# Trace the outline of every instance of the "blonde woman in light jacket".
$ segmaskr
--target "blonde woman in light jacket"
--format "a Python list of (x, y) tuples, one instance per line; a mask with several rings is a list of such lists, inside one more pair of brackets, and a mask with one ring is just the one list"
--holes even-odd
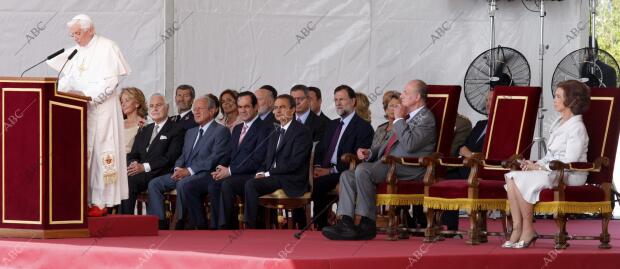
[[(554, 94), (554, 109), (561, 115), (551, 126), (548, 144), (548, 151), (544, 158), (534, 162), (528, 160), (521, 162), (521, 171), (513, 171), (505, 174), (507, 192), (513, 223), (513, 228), (510, 240), (505, 242), (501, 247), (508, 248), (526, 248), (538, 238), (534, 229), (532, 220), (533, 210), (533, 205), (538, 202), (540, 192), (544, 189), (550, 189), (557, 185), (556, 172), (552, 172), (549, 167), (549, 163), (555, 159), (566, 163), (573, 162), (586, 162), (589, 139), (581, 114), (588, 109), (590, 101), (590, 89), (584, 84), (575, 80), (570, 80), (559, 83)], [(586, 184), (587, 172), (566, 172), (563, 179), (567, 185), (574, 186)]]

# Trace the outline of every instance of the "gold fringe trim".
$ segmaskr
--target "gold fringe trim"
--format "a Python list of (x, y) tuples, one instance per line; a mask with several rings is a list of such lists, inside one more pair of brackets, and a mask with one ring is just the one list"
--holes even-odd
[(411, 205), (422, 205), (424, 200), (424, 194), (376, 194), (376, 205), (402, 206)]
[(481, 199), (459, 198), (453, 199), (433, 197), (424, 197), (424, 207), (428, 208), (444, 210), (456, 210), (463, 209), (467, 211), (476, 210), (500, 210), (505, 208), (507, 200), (503, 199)]
[(612, 213), (611, 201), (593, 202), (582, 202), (560, 201), (553, 201), (551, 202), (541, 202), (537, 203), (534, 207), (534, 212), (537, 213), (549, 214), (558, 213)]
[(105, 185), (114, 184), (117, 182), (117, 176), (116, 172), (112, 172), (114, 173), (105, 173), (103, 177), (104, 177), (104, 183)]

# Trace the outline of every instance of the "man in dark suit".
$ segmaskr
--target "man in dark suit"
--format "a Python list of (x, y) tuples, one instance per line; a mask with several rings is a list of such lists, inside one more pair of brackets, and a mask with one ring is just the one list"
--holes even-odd
[[(402, 103), (395, 108), (395, 119), (393, 123), (393, 133), (389, 140), (373, 149), (358, 149), (358, 158), (365, 161), (357, 166), (354, 172), (348, 170), (342, 173), (340, 179), (338, 213), (342, 218), (336, 225), (326, 227), (321, 231), (325, 237), (334, 240), (370, 240), (376, 236), (376, 184), (385, 182), (389, 167), (381, 160), (383, 156), (391, 155), (406, 157), (420, 157), (429, 155), (435, 151), (436, 139), (435, 120), (433, 114), (426, 106), (426, 102), (428, 91), (427, 85), (421, 80), (411, 80), (405, 87), (400, 97)], [(399, 180), (420, 180), (425, 174), (425, 167), (417, 167), (397, 166), (395, 172)], [(361, 216), (359, 227), (354, 224), (355, 215)]]
[(318, 116), (310, 110), (309, 94), (309, 90), (307, 86), (299, 84), (292, 87), (289, 94), (293, 97), (296, 102), (296, 107), (295, 120), (301, 123), (307, 127), (312, 133), (312, 137), (314, 142), (318, 141), (322, 138), (327, 122), (322, 118)]
[(332, 120), (326, 116), (321, 110), (322, 101), (322, 97), (321, 90), (317, 87), (311, 86), (307, 88), (309, 89), (309, 94), (310, 95), (308, 95), (310, 103), (310, 107), (311, 111), (315, 113), (318, 116), (324, 120), (322, 121), (328, 122)]
[(160, 228), (166, 229), (163, 199), (164, 201), (164, 192), (177, 189), (176, 212), (179, 219), (177, 223), (179, 228), (183, 228), (184, 224), (184, 217), (183, 213), (185, 197), (183, 185), (195, 180), (204, 180), (209, 173), (215, 170), (217, 164), (222, 163), (227, 164), (230, 158), (229, 151), (230, 132), (226, 127), (213, 120), (217, 116), (218, 104), (209, 97), (203, 96), (196, 99), (193, 104), (193, 109), (195, 120), (199, 126), (192, 128), (185, 133), (184, 145), (181, 156), (176, 161), (174, 167), (174, 172), (155, 178), (148, 184), (149, 202), (147, 210), (149, 214), (158, 216), (160, 221)]
[(257, 89), (255, 93), (258, 103), (258, 114), (262, 121), (268, 125), (270, 125), (276, 122), (273, 112), (273, 107), (275, 100), (277, 96), (277, 91), (273, 86), (269, 85), (264, 85)]
[(195, 98), (195, 89), (190, 85), (183, 84), (178, 86), (176, 90), (175, 97), (175, 102), (177, 106), (179, 114), (174, 116), (170, 117), (171, 121), (176, 123), (181, 126), (186, 130), (196, 127), (198, 125), (194, 119), (194, 116), (191, 110), (192, 104)]
[(274, 135), (270, 136), (265, 159), (261, 168), (254, 178), (247, 181), (245, 187), (245, 221), (248, 228), (255, 228), (260, 196), (271, 193), (282, 188), (288, 197), (299, 197), (309, 190), (308, 177), (310, 152), (312, 147), (312, 139), (310, 131), (304, 126), (293, 119), (295, 108), (295, 99), (289, 95), (284, 94), (277, 97), (275, 104), (274, 115), (281, 125), (278, 129), (278, 135)]
[[(460, 146), (456, 155), (463, 157), (471, 157), (474, 152), (482, 152), (485, 139), (488, 120), (479, 120), (466, 139), (464, 144)], [(445, 211), (442, 215), (442, 222), (446, 225), (448, 230), (453, 231), (458, 231), (458, 211), (454, 210), (455, 211)], [(451, 171), (446, 176), (447, 179), (467, 179), (471, 170), (467, 167), (461, 167)], [(486, 106), (487, 116), (490, 111), (492, 92), (489, 90), (486, 100)]]
[(128, 173), (128, 182), (129, 198), (125, 200), (121, 201), (120, 214), (134, 214), (134, 209), (137, 197), (139, 193), (145, 191), (151, 179), (163, 175), (173, 168), (175, 160), (180, 156), (183, 146), (183, 142), (185, 130), (168, 119), (168, 105), (161, 94), (155, 94), (151, 96), (149, 103), (149, 114), (154, 122), (143, 127), (137, 134), (131, 152), (127, 153)]
[(329, 122), (323, 137), (317, 145), (315, 151), (314, 166), (314, 183), (312, 197), (314, 204), (313, 211), (319, 231), (327, 224), (327, 214), (325, 213), (317, 217), (318, 213), (324, 208), (331, 205), (328, 200), (327, 194), (336, 187), (339, 181), (340, 174), (348, 169), (349, 164), (341, 161), (340, 157), (346, 153), (356, 154), (358, 148), (371, 148), (374, 132), (372, 126), (355, 113), (355, 108), (356, 98), (355, 91), (347, 85), (340, 85), (334, 91), (334, 97), (336, 109), (341, 118)]

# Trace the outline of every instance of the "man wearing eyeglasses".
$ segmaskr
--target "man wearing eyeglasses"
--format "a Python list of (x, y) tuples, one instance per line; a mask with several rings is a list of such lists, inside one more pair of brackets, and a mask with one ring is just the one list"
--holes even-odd
[(327, 122), (326, 120), (318, 116), (310, 110), (309, 89), (307, 86), (299, 84), (292, 87), (290, 91), (290, 94), (294, 99), (296, 103), (295, 120), (309, 128), (312, 132), (313, 142), (317, 142), (322, 138)]
[[(58, 91), (69, 92), (90, 97), (92, 101), (88, 104), (87, 122), (88, 168), (89, 172), (88, 193), (89, 208), (88, 215), (92, 217), (99, 217), (107, 214), (107, 208), (120, 204), (122, 199), (127, 199), (128, 191), (126, 153), (123, 130), (123, 121), (119, 98), (120, 92), (117, 88), (121, 76), (128, 75), (131, 71), (118, 46), (112, 41), (96, 34), (94, 24), (89, 16), (80, 13), (67, 23), (70, 35), (76, 45), (67, 50), (62, 54), (47, 62), (52, 68), (58, 71), (62, 70), (62, 77), (58, 83)], [(72, 60), (68, 61), (69, 55), (77, 49)]]

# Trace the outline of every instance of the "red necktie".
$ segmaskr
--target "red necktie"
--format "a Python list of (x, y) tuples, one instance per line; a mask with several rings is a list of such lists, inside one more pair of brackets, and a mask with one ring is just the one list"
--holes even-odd
[(390, 153), (391, 150), (395, 143), (398, 139), (397, 135), (394, 133), (393, 133), (389, 140), (387, 145), (382, 155), (383, 156), (384, 156)]
[[(398, 138), (396, 134), (397, 133), (393, 133), (389, 140), (387, 145), (384, 151), (382, 156), (389, 154)], [(410, 117), (410, 115), (408, 114), (402, 119), (406, 122)], [(393, 126), (392, 129), (393, 131)]]

